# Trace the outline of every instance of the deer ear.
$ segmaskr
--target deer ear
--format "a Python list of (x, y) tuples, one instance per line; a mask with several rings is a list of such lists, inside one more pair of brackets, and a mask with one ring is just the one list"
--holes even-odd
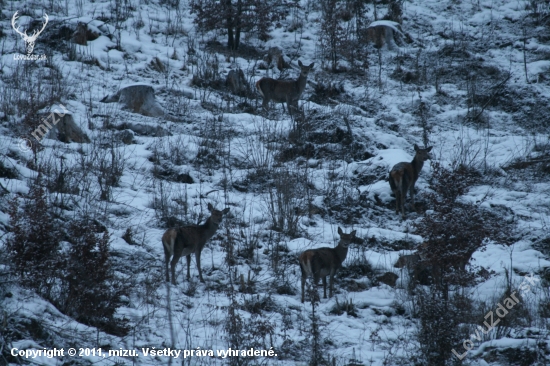
[(315, 63), (311, 63), (309, 66), (310, 70), (311, 69), (313, 68)]
[(227, 214), (229, 212), (230, 208), (226, 208), (223, 210), (223, 214)]
[(207, 207), (209, 211), (213, 211), (214, 208), (213, 207), (211, 204), (212, 203), (208, 203)]
[(429, 147), (425, 150), (428, 152), (430, 152), (432, 150), (433, 146), (431, 147)]
[(343, 234), (343, 232), (341, 228), (339, 226), (338, 229), (338, 234), (341, 235)]
[(301, 68), (303, 65), (301, 61), (302, 60), (298, 60), (298, 63)]
[(355, 237), (356, 233), (356, 230), (353, 230), (350, 234), (351, 236)]
[(419, 146), (418, 148), (417, 144), (414, 144), (414, 150), (417, 151), (419, 150)]

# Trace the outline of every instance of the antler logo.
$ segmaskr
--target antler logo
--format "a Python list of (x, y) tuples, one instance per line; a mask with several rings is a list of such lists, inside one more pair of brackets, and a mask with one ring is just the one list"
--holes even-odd
[(16, 27), (16, 23), (18, 11), (13, 15), (11, 24), (13, 28), (23, 39), (26, 45), (27, 55), (30, 55), (33, 51), (35, 44), (35, 42), (38, 37), (45, 28), (47, 24), (49, 19), (46, 13), (44, 16), (45, 22), (41, 30), (40, 31), (34, 30), (32, 35), (27, 35), (27, 31), (23, 32), (19, 31), (19, 27)]

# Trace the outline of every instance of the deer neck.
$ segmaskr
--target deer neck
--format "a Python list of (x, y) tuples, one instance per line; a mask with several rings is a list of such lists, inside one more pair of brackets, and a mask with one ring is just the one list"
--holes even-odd
[(307, 76), (304, 76), (301, 72), (297, 80), (296, 81), (296, 86), (299, 93), (300, 94), (304, 91), (306, 84), (307, 80)]
[(340, 242), (337, 247), (336, 246), (335, 251), (340, 262), (341, 265), (346, 258), (348, 250), (348, 247), (344, 247)]
[(411, 164), (413, 168), (415, 182), (418, 177), (419, 173), (422, 169), (424, 164), (424, 162), (417, 158), (416, 154)]
[(211, 218), (212, 217), (209, 217), (204, 224), (200, 225), (201, 228), (206, 241), (210, 239), (215, 233), (217, 230), (219, 226), (219, 224), (214, 223)]

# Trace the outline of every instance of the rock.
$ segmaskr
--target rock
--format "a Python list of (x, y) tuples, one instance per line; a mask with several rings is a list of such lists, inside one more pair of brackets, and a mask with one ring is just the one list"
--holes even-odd
[(258, 64), (258, 69), (263, 70), (268, 70), (269, 68), (269, 64), (265, 61), (260, 61)]
[(164, 64), (158, 57), (154, 57), (149, 64), (150, 67), (154, 70), (160, 73), (164, 73), (166, 71), (166, 67)]
[(367, 41), (374, 43), (376, 48), (380, 48), (387, 44), (388, 49), (393, 49), (395, 45), (402, 46), (403, 44), (403, 38), (404, 36), (399, 23), (387, 20), (374, 21), (376, 22), (371, 23), (367, 29)]
[(105, 103), (118, 102), (124, 105), (124, 108), (136, 113), (151, 117), (164, 117), (164, 112), (162, 108), (155, 98), (153, 86), (147, 85), (133, 85), (121, 89), (116, 94), (104, 97), (101, 101)]
[(389, 272), (387, 272), (382, 275), (377, 277), (377, 280), (382, 283), (389, 285), (391, 287), (395, 287), (397, 279), (400, 278), (395, 273)]
[(289, 66), (285, 59), (283, 55), (283, 51), (278, 47), (272, 47), (267, 51), (267, 55), (264, 56), (264, 63), (262, 63), (260, 68), (271, 69), (272, 67), (276, 67), (281, 71), (286, 68), (289, 68)]
[(283, 53), (281, 49), (277, 47), (273, 47), (268, 50), (268, 57), (267, 62), (275, 66), (276, 66), (281, 72), (284, 67), (284, 62)]
[[(66, 114), (62, 117), (55, 116), (60, 119), (55, 125), (51, 124), (52, 128), (46, 136), (45, 138), (56, 139), (62, 142), (68, 143), (72, 142), (83, 143), (89, 143), (90, 141), (89, 137), (83, 132), (81, 128), (76, 125), (73, 118), (71, 114)], [(52, 122), (48, 120), (50, 123)]]
[(18, 177), (17, 171), (15, 168), (11, 167), (6, 167), (3, 162), (3, 161), (0, 160), (0, 178), (15, 179)]
[(180, 173), (175, 177), (175, 181), (180, 183), (193, 184), (194, 182), (193, 178), (187, 173)]
[(162, 127), (157, 125), (153, 125), (138, 123), (124, 123), (117, 128), (121, 129), (125, 129), (130, 130), (135, 133), (139, 135), (150, 136), (160, 137), (164, 136), (168, 136), (171, 134), (167, 130)]
[(100, 36), (99, 32), (89, 29), (87, 23), (79, 22), (75, 31), (72, 35), (71, 40), (74, 43), (81, 45), (87, 45), (87, 41), (92, 41), (96, 39)]
[[(393, 267), (398, 268), (407, 268), (412, 281), (418, 283), (422, 285), (428, 285), (432, 284), (432, 277), (433, 268), (422, 262), (422, 257), (418, 254), (412, 254), (408, 255), (401, 255)], [(436, 270), (433, 274), (438, 275)]]
[(249, 93), (249, 85), (246, 80), (242, 69), (238, 69), (236, 70), (230, 70), (227, 76), (225, 84), (228, 89), (235, 95), (244, 96)]
[(134, 141), (134, 134), (132, 130), (128, 129), (121, 131), (116, 134), (116, 138), (123, 143), (127, 145), (129, 145), (133, 143)]

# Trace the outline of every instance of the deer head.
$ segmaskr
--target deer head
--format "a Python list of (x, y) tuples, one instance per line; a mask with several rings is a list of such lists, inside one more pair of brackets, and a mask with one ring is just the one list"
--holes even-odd
[(47, 15), (48, 14), (44, 14), (45, 23), (40, 31), (34, 30), (32, 35), (27, 35), (26, 31), (24, 32), (19, 31), (19, 26), (16, 27), (16, 23), (18, 11), (12, 16), (12, 26), (15, 31), (22, 37), (26, 45), (27, 54), (31, 54), (34, 48), (35, 42), (38, 37), (45, 28), (47, 24), (49, 19)]

